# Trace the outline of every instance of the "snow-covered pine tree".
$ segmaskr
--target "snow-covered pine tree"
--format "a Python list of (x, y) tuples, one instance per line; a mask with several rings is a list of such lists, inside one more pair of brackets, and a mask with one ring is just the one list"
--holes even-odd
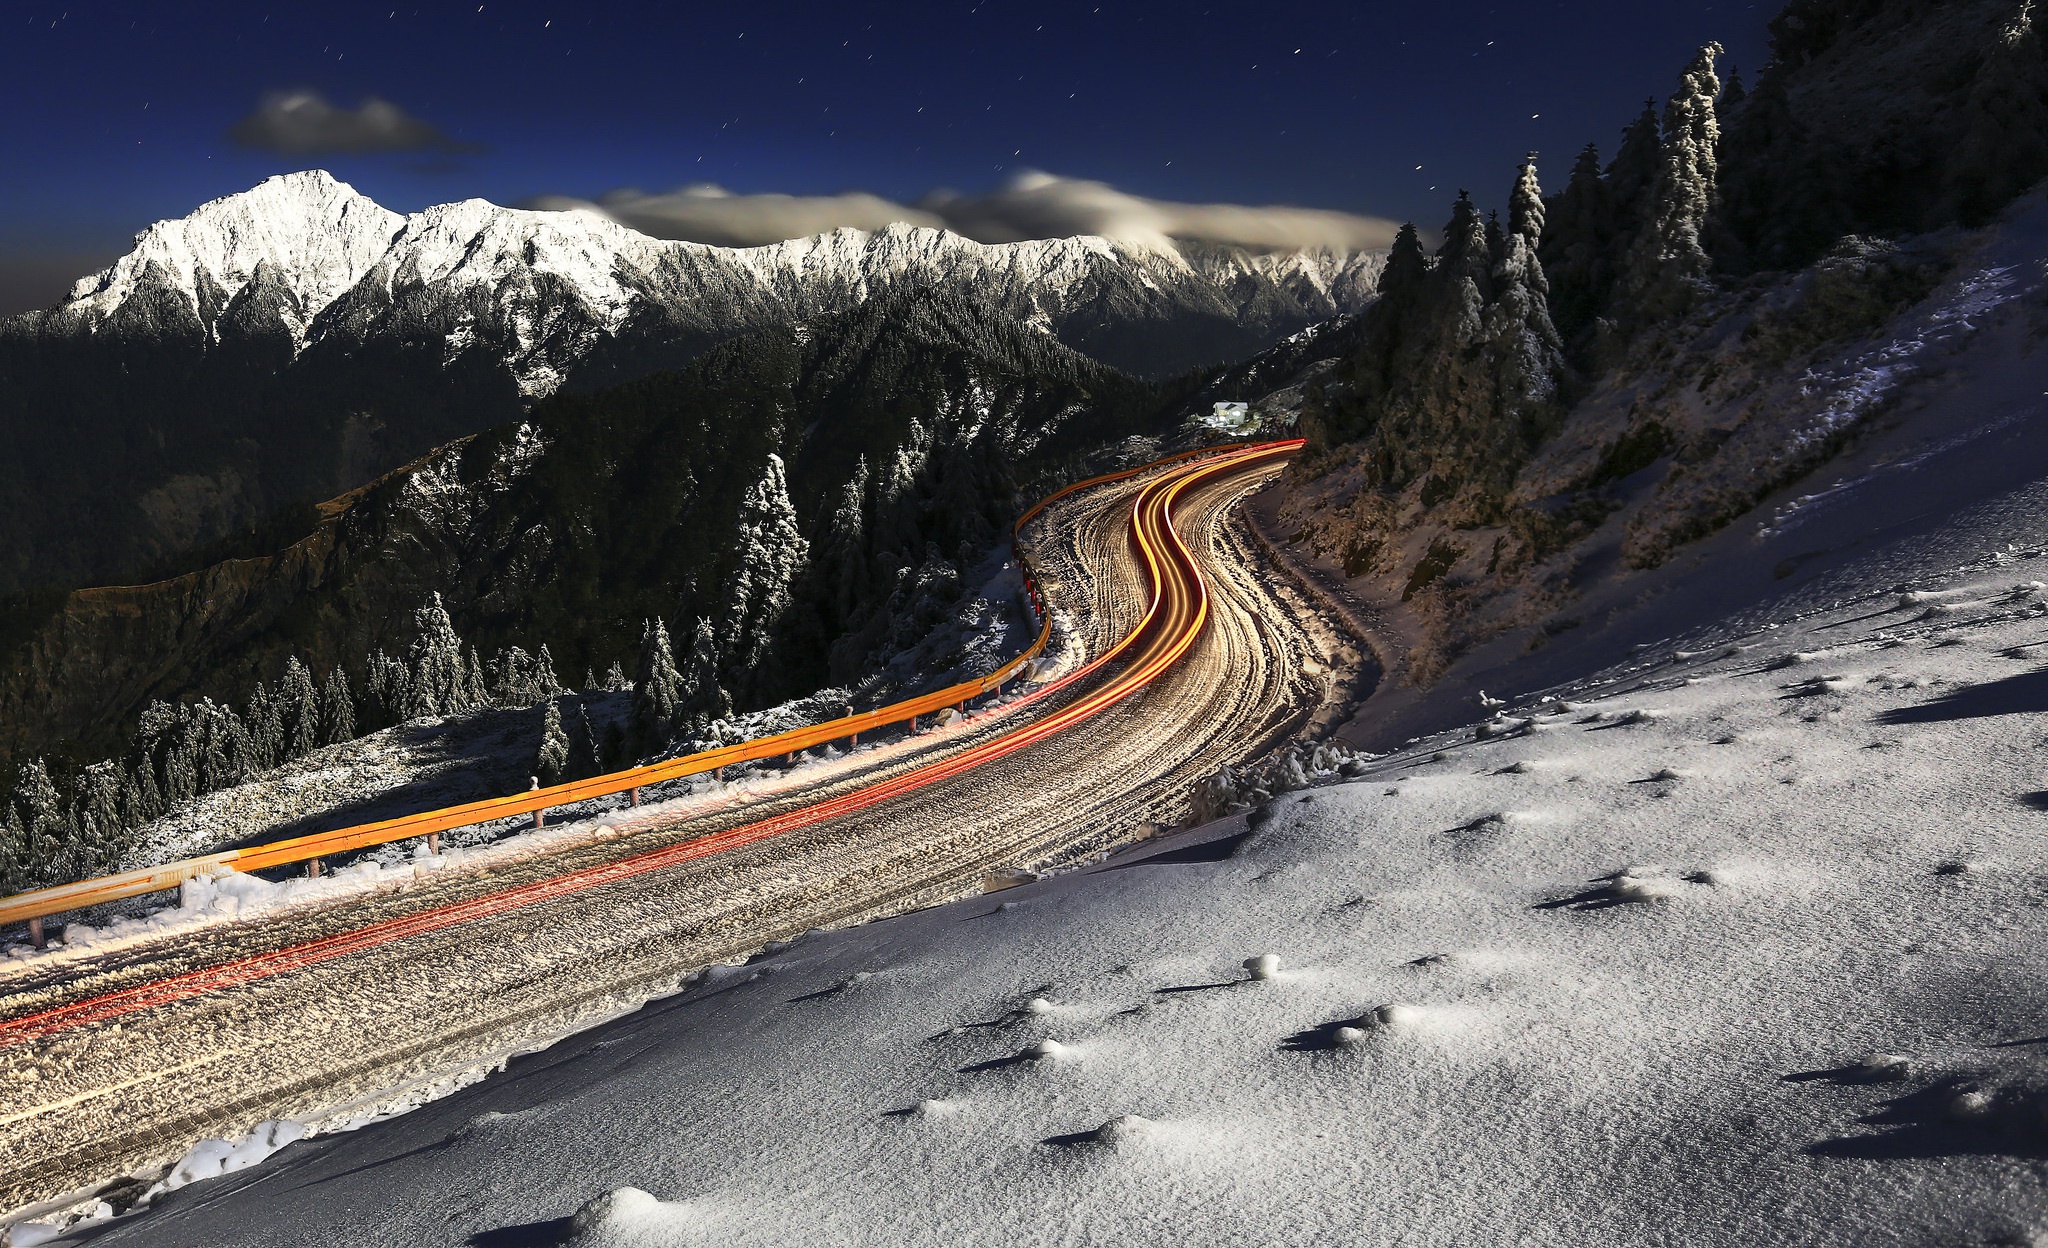
[(633, 687), (633, 719), (639, 739), (649, 745), (665, 744), (675, 728), (681, 699), (681, 681), (664, 621), (657, 617), (644, 622), (638, 672)]
[(472, 708), (476, 704), (471, 695), (472, 680), (462, 643), (437, 591), (428, 602), (416, 611), (414, 619), (416, 636), (408, 650), (404, 696), (400, 708), (402, 721), (445, 715)]
[(544, 705), (541, 736), (534, 764), (534, 773), (544, 787), (563, 782), (570, 758), (570, 743), (564, 731), (558, 699), (548, 699)]
[[(191, 706), (186, 724), (193, 743), (190, 751), (195, 771), (197, 793), (213, 792), (240, 782), (259, 769), (251, 761), (246, 727), (233, 711), (207, 698)], [(284, 741), (279, 727), (279, 742)]]
[(490, 695), (494, 704), (503, 707), (517, 707), (531, 705), (532, 701), (526, 699), (528, 673), (531, 663), (529, 657), (521, 647), (515, 645), (501, 649), (489, 666), (488, 678)]
[(1640, 233), (1633, 241), (1623, 269), (1620, 292), (1625, 332), (1684, 313), (1697, 296), (1711, 266), (1702, 235), (1716, 201), (1720, 136), (1716, 102), (1721, 90), (1714, 60), (1724, 52), (1717, 42), (1704, 46), (1682, 74), (1679, 87), (1667, 103), (1663, 120), (1663, 162)]
[(1502, 444), (1498, 449), (1502, 467), (1512, 472), (1533, 449), (1555, 419), (1558, 384), (1565, 368), (1562, 340), (1551, 321), (1548, 304), (1549, 286), (1537, 251), (1545, 225), (1545, 210), (1533, 153), (1521, 167), (1510, 201), (1510, 217), (1493, 275), (1495, 298), (1486, 311), (1486, 353), (1493, 375), (1496, 420)]
[(188, 713), (181, 716), (177, 732), (167, 744), (163, 757), (164, 793), (168, 805), (175, 808), (192, 799), (204, 791), (199, 778), (197, 744), (191, 732), (190, 718)]
[(605, 675), (602, 687), (603, 691), (609, 693), (620, 693), (630, 691), (634, 687), (632, 681), (627, 678), (619, 661), (615, 659)]
[(356, 714), (346, 671), (337, 666), (330, 673), (321, 690), (320, 721), (322, 743), (328, 745), (337, 745), (354, 739), (356, 735)]
[(725, 719), (733, 713), (733, 702), (720, 683), (721, 656), (715, 628), (709, 618), (699, 618), (682, 678), (685, 699), (679, 709), (681, 717), (689, 726), (692, 733), (701, 736), (711, 722)]
[(124, 817), (123, 789), (124, 779), (118, 766), (111, 761), (102, 761), (90, 765), (80, 774), (74, 804), (78, 814), (79, 850), (74, 856), (81, 874), (92, 874), (115, 864), (128, 846), (130, 826)]
[(0, 894), (13, 894), (29, 890), (34, 886), (34, 876), (25, 834), (10, 802), (0, 802)]
[[(260, 771), (275, 768), (283, 760), (285, 743), (283, 717), (280, 708), (267, 687), (260, 680), (252, 690), (244, 723), (246, 732), (249, 761), (253, 769)], [(191, 712), (186, 708), (181, 708), (181, 726), (185, 731), (194, 768), (194, 781), (198, 783), (197, 737)]]
[(480, 653), (475, 647), (464, 646), (463, 678), (460, 683), (459, 704), (457, 709), (468, 710), (487, 705), (489, 701), (488, 689)]
[(770, 453), (764, 473), (744, 494), (734, 536), (734, 565), (723, 590), (727, 629), (733, 643), (728, 652), (728, 669), (740, 687), (749, 684), (772, 650), (777, 627), (791, 604), (791, 587), (807, 561), (810, 547), (799, 531), (794, 507), (788, 492), (785, 466), (780, 456)]
[(542, 697), (555, 697), (567, 691), (557, 674), (549, 646), (543, 642), (535, 656), (533, 663), (531, 682)]
[(290, 760), (303, 757), (319, 747), (321, 740), (318, 697), (310, 671), (296, 655), (288, 656), (278, 692), (281, 717), (282, 760)]
[(13, 792), (15, 816), (21, 831), (24, 862), (33, 886), (51, 882), (58, 867), (64, 834), (61, 796), (51, 779), (44, 759), (38, 757), (21, 766), (17, 774)]
[(77, 800), (80, 807), (92, 814), (96, 822), (103, 828), (116, 828), (122, 823), (121, 803), (122, 775), (117, 765), (110, 760), (102, 760), (87, 766), (79, 776)]
[(164, 813), (165, 807), (153, 762), (146, 756), (130, 766), (130, 775), (134, 786), (137, 824), (144, 823), (159, 817)]

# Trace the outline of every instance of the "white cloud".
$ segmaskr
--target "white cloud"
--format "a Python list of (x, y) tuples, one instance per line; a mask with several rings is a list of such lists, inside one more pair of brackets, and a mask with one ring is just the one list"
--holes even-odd
[(1335, 211), (1278, 206), (1178, 203), (1132, 195), (1101, 182), (1027, 172), (988, 195), (971, 197), (940, 190), (909, 206), (862, 191), (823, 196), (736, 194), (704, 184), (657, 195), (630, 189), (611, 192), (594, 201), (547, 195), (525, 205), (536, 209), (594, 209), (648, 235), (733, 246), (762, 245), (848, 227), (872, 231), (897, 222), (947, 229), (987, 243), (1093, 234), (1134, 241), (1205, 240), (1263, 250), (1364, 250), (1389, 246), (1397, 227), (1393, 221)]
[(944, 217), (956, 231), (989, 242), (1090, 234), (1138, 240), (1201, 240), (1275, 250), (1327, 249), (1360, 250), (1389, 246), (1398, 227), (1393, 221), (1335, 211), (1279, 206), (1180, 203), (1137, 196), (1098, 181), (1071, 179), (1036, 172), (1019, 175), (992, 194), (975, 198), (937, 191), (919, 205)]
[(936, 216), (868, 193), (855, 192), (826, 196), (795, 196), (783, 194), (736, 195), (714, 185), (697, 185), (666, 193), (648, 193), (628, 188), (608, 193), (595, 202), (560, 196), (542, 196), (525, 206), (545, 210), (584, 209), (597, 211), (651, 236), (731, 246), (755, 246), (814, 235), (845, 226), (872, 231), (896, 222), (943, 228), (945, 222)]
[(316, 92), (301, 91), (266, 93), (254, 112), (229, 129), (229, 138), (242, 146), (293, 156), (328, 154), (431, 150), (450, 152), (473, 150), (425, 122), (408, 115), (394, 103), (370, 96), (355, 110), (334, 106)]

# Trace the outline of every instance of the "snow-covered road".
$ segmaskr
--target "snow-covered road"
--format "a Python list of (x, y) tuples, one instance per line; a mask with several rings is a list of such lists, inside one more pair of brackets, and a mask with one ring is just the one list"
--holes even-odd
[[(197, 1139), (244, 1134), (259, 1122), (290, 1117), (319, 1129), (348, 1122), (673, 989), (694, 971), (812, 928), (927, 904), (975, 887), (986, 869), (1076, 861), (1151, 822), (1177, 822), (1194, 781), (1217, 765), (1256, 752), (1349, 695), (1363, 661), (1303, 600), (1260, 574), (1235, 503), (1274, 471), (1269, 465), (1190, 491), (1176, 521), (1210, 580), (1210, 622), (1184, 663), (1108, 711), (993, 763), (841, 818), (501, 912), (480, 904), (468, 921), (351, 948), (313, 967), (284, 967), (225, 991), (193, 995), (0, 1050), (0, 1207), (17, 1207), (173, 1160)], [(9, 1018), (327, 940), (438, 909), (483, 901), (537, 881), (727, 831), (956, 757), (1018, 726), (1018, 712), (981, 718), (931, 738), (927, 749), (857, 756), (820, 783), (540, 855), (506, 856), (323, 907), (300, 909), (49, 967), (10, 968), (0, 982)], [(1076, 496), (1043, 520), (1037, 534), (1049, 600), (1071, 617), (1079, 659), (1103, 652), (1144, 614), (1148, 589), (1127, 534), (1137, 481)], [(1096, 687), (1087, 681), (1030, 712), (1054, 716)]]

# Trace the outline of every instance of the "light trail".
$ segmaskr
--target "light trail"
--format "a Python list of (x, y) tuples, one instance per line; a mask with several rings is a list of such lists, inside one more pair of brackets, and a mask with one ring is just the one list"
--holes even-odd
[(1173, 525), (1173, 502), (1191, 487), (1294, 451), (1297, 444), (1284, 442), (1223, 454), (1176, 469), (1141, 490), (1131, 506), (1130, 532), (1144, 562), (1151, 595), (1145, 617), (1113, 647), (1075, 672), (1029, 696), (1035, 702), (1097, 672), (1149, 639), (1130, 666), (1099, 688), (1053, 714), (951, 757), (820, 803), (754, 823), (453, 904), (409, 914), (342, 933), (0, 1021), (0, 1047), (6, 1047), (332, 961), (380, 945), (504, 913), (700, 859), (865, 809), (981, 767), (1078, 725), (1140, 691), (1180, 660), (1197, 641), (1209, 612), (1208, 586), (1194, 557)]

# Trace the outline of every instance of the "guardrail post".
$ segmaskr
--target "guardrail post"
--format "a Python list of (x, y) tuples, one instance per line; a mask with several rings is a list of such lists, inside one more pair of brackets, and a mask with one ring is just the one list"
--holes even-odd
[(322, 859), (316, 857), (309, 860), (308, 865), (308, 878), (320, 878), (323, 873), (323, 864)]
[(544, 811), (537, 809), (534, 813), (534, 826), (536, 830), (544, 828)]
[(440, 841), (438, 832), (430, 832), (427, 836), (427, 843), (430, 856), (440, 856)]
[(640, 787), (635, 787), (630, 790), (630, 799), (629, 803), (631, 807), (638, 807), (640, 803)]
[(28, 924), (32, 946), (38, 950), (45, 949), (46, 943), (43, 918), (37, 917), (29, 920)]

